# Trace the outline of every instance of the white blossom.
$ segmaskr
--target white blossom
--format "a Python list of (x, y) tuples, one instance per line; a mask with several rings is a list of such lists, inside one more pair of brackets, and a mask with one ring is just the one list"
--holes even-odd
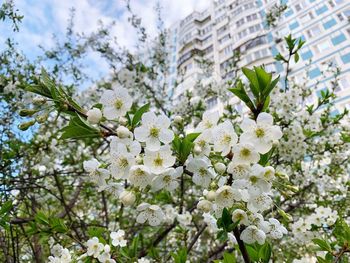
[(149, 168), (143, 165), (135, 165), (130, 168), (130, 169), (128, 178), (131, 184), (142, 189), (151, 184), (152, 178)]
[(190, 161), (189, 162), (186, 167), (188, 171), (189, 171), (193, 173), (192, 180), (195, 184), (204, 187), (208, 187), (211, 181), (211, 180), (215, 175), (214, 169), (210, 167), (210, 161), (206, 158), (195, 158)]
[(104, 247), (105, 246), (101, 243), (100, 243), (98, 238), (96, 237), (94, 237), (90, 239), (86, 242), (87, 250), (87, 255), (90, 256), (94, 256), (92, 257), (97, 258), (102, 251), (103, 251)]
[(155, 192), (161, 189), (165, 189), (169, 191), (173, 191), (174, 190), (179, 186), (178, 179), (182, 174), (183, 172), (183, 167), (177, 167), (176, 169), (172, 168), (168, 168), (163, 172), (155, 176), (152, 181), (152, 188)]
[(152, 112), (148, 112), (142, 115), (142, 125), (136, 128), (134, 132), (136, 140), (146, 143), (146, 148), (149, 150), (155, 151), (160, 149), (161, 143), (168, 144), (174, 139), (174, 135), (173, 131), (169, 129), (170, 123), (170, 119), (163, 114), (157, 116)]
[(232, 221), (235, 222), (239, 221), (240, 224), (248, 225), (249, 223), (248, 217), (245, 211), (244, 211), (240, 209), (235, 209), (232, 213)]
[(156, 205), (152, 205), (147, 203), (142, 203), (136, 208), (139, 213), (136, 219), (137, 223), (144, 223), (148, 220), (149, 225), (154, 226), (161, 224), (164, 218), (164, 214), (160, 207)]
[(245, 118), (240, 126), (243, 131), (243, 133), (240, 138), (240, 141), (244, 143), (249, 143), (253, 144), (255, 148), (259, 153), (264, 154), (268, 152), (272, 147), (274, 141), (279, 140), (282, 136), (281, 129), (277, 126), (273, 125), (273, 117), (267, 113), (263, 112), (258, 115), (256, 122), (248, 118)]
[(103, 106), (103, 115), (109, 120), (113, 120), (125, 115), (127, 111), (131, 108), (132, 103), (132, 99), (128, 93), (126, 89), (119, 86), (113, 86), (113, 90), (105, 90), (101, 97), (100, 102)]
[(265, 242), (266, 236), (264, 232), (253, 225), (250, 225), (243, 230), (240, 236), (240, 237), (242, 240), (244, 242), (248, 244), (253, 244), (256, 242), (258, 242), (258, 244), (263, 245)]
[(119, 179), (125, 179), (128, 177), (130, 168), (135, 164), (135, 159), (134, 155), (129, 152), (128, 151), (125, 145), (121, 144), (117, 144), (117, 149), (112, 149), (110, 155), (110, 159), (111, 163), (110, 168), (111, 174), (114, 178)]
[(116, 247), (118, 246), (123, 247), (125, 247), (127, 245), (127, 241), (124, 239), (125, 233), (125, 231), (123, 230), (119, 230), (116, 232), (112, 232), (110, 233), (110, 237), (112, 241), (112, 245)]
[(163, 172), (168, 168), (172, 166), (175, 162), (175, 158), (172, 154), (172, 152), (169, 145), (164, 145), (163, 147), (162, 145), (158, 151), (152, 151), (147, 149), (145, 150), (144, 163), (150, 170), (152, 173), (159, 174)]
[(238, 143), (233, 149), (233, 157), (232, 161), (235, 163), (240, 164), (249, 164), (256, 163), (259, 161), (260, 157), (259, 153), (257, 152), (252, 144), (248, 143)]
[(233, 126), (231, 122), (227, 120), (226, 122), (221, 123), (213, 130), (213, 134), (214, 150), (221, 153), (222, 156), (225, 156), (231, 151), (232, 147), (236, 145), (238, 138), (238, 137), (234, 130)]

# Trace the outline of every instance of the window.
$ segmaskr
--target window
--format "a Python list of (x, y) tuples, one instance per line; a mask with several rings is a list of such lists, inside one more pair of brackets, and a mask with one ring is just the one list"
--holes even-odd
[(247, 18), (247, 22), (249, 22), (257, 19), (258, 18), (257, 14), (253, 14), (246, 17)]
[(302, 8), (301, 4), (297, 4), (296, 6), (295, 4), (295, 8), (297, 12), (301, 10)]
[(243, 25), (244, 23), (244, 18), (241, 19), (236, 22), (236, 27), (239, 27)]
[(342, 13), (338, 13), (337, 16), (339, 20), (340, 21), (346, 20), (345, 19)]
[(230, 34), (228, 34), (223, 37), (224, 38), (219, 39), (219, 44), (221, 44), (225, 42), (230, 39)]
[(325, 51), (331, 47), (329, 41), (326, 40), (326, 41), (321, 42), (316, 45), (316, 53), (321, 53)]
[(350, 88), (350, 84), (348, 79), (346, 78), (348, 77), (344, 77), (340, 79), (339, 83), (342, 89), (346, 89)]
[(301, 17), (301, 21), (304, 23), (306, 23), (314, 18), (312, 13), (310, 11), (309, 13)]
[(318, 25), (317, 25), (313, 27), (308, 30), (307, 29), (307, 34), (309, 38), (311, 38), (317, 36), (321, 34), (321, 31)]

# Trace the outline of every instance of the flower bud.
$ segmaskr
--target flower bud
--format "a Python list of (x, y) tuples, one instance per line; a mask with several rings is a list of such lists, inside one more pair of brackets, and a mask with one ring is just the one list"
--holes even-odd
[(195, 145), (193, 149), (193, 152), (197, 155), (199, 155), (202, 151), (202, 147), (198, 146), (200, 145)]
[(37, 122), (41, 124), (45, 122), (48, 118), (49, 114), (48, 116), (48, 113), (46, 113), (36, 116), (36, 118), (35, 118)]
[(197, 209), (206, 213), (210, 212), (212, 209), (212, 203), (210, 201), (206, 200), (200, 200), (197, 205)]
[(125, 125), (123, 126), (127, 125), (128, 121), (127, 118), (126, 118), (122, 116), (118, 119), (120, 125)]
[(181, 124), (183, 122), (183, 118), (181, 116), (177, 115), (176, 117), (175, 115), (174, 122), (174, 123), (179, 124)]
[(217, 163), (216, 163), (214, 167), (216, 171), (220, 174), (222, 174), (226, 171), (226, 167), (225, 164), (224, 164), (220, 162), (219, 162)]
[(37, 97), (33, 98), (33, 104), (38, 105), (42, 105), (46, 103), (46, 99), (42, 97)]
[(25, 122), (18, 125), (18, 128), (23, 131), (27, 130), (28, 128), (35, 124), (36, 121), (34, 120), (30, 120), (32, 121)]
[(96, 108), (92, 108), (94, 109), (90, 109), (87, 113), (87, 119), (90, 123), (94, 124), (98, 124), (100, 121), (102, 117), (102, 113), (100, 109)]
[(216, 197), (216, 192), (211, 190), (210, 192), (209, 190), (206, 196), (207, 200), (212, 201), (214, 201)]
[(37, 110), (31, 109), (22, 109), (19, 111), (19, 115), (22, 117), (33, 116), (36, 112), (37, 114)]
[(122, 139), (125, 138), (126, 138), (130, 137), (131, 133), (125, 126), (119, 126), (117, 129), (117, 136)]
[(135, 194), (129, 191), (125, 190), (120, 194), (120, 199), (123, 204), (123, 205), (128, 206), (130, 206), (134, 204), (136, 200), (136, 198)]
[(293, 217), (292, 216), (281, 209), (278, 209), (278, 213), (287, 221), (289, 222), (293, 221)]

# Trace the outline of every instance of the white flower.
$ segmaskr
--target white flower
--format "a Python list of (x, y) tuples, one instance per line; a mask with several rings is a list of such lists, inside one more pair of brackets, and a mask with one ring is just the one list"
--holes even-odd
[(228, 173), (233, 175), (233, 178), (238, 179), (238, 178), (240, 179), (247, 178), (251, 170), (251, 169), (250, 165), (246, 164), (238, 164), (234, 162), (230, 162), (227, 168), (227, 171)]
[(170, 120), (164, 114), (157, 116), (152, 112), (148, 112), (142, 115), (142, 125), (136, 128), (134, 132), (136, 140), (146, 143), (146, 148), (150, 150), (155, 151), (160, 149), (161, 142), (165, 144), (169, 144), (173, 140), (174, 136), (173, 131), (169, 129), (170, 124)]
[(103, 113), (105, 117), (109, 120), (113, 120), (125, 115), (127, 111), (131, 108), (132, 103), (132, 99), (128, 93), (126, 89), (119, 86), (115, 86), (114, 85), (113, 90), (107, 90), (103, 93), (101, 97), (100, 102), (103, 106)]
[(210, 212), (211, 211), (212, 211), (213, 204), (210, 201), (203, 199), (204, 200), (200, 200), (197, 205), (197, 209), (202, 211), (206, 213)]
[(160, 224), (163, 220), (165, 216), (163, 212), (159, 206), (146, 203), (142, 203), (137, 207), (137, 211), (139, 211), (140, 212), (136, 219), (137, 223), (144, 223), (147, 221), (152, 226), (156, 226)]
[(97, 258), (102, 251), (103, 251), (104, 247), (105, 246), (101, 243), (100, 243), (98, 238), (96, 237), (92, 237), (94, 238), (89, 239), (86, 244), (87, 248), (87, 255), (90, 256), (94, 256), (92, 257)]
[(258, 164), (254, 164), (251, 168), (251, 171), (249, 175), (249, 184), (248, 188), (250, 193), (257, 195), (261, 193), (270, 191), (271, 187), (271, 183), (267, 182), (264, 177), (266, 170), (264, 167)]
[(277, 219), (273, 218), (271, 218), (270, 217), (268, 227), (269, 225), (269, 231), (268, 231), (270, 235), (273, 239), (281, 239), (283, 236), (283, 234), (287, 234), (288, 232), (286, 228), (282, 225), (280, 223)]
[(257, 242), (261, 245), (263, 245), (265, 242), (266, 236), (264, 232), (253, 225), (251, 225), (244, 229), (241, 234), (240, 237), (242, 241), (248, 244), (253, 244), (256, 242)]
[(214, 169), (209, 167), (210, 163), (210, 161), (206, 158), (193, 158), (187, 165), (187, 170), (193, 173), (192, 180), (195, 184), (204, 187), (208, 187), (211, 181), (211, 180), (215, 175)]
[(231, 150), (232, 147), (236, 145), (238, 138), (238, 137), (235, 132), (231, 122), (227, 120), (227, 121), (224, 122), (218, 125), (213, 131), (213, 136), (214, 150), (221, 153), (222, 156), (226, 156)]
[(146, 148), (145, 150), (144, 163), (150, 170), (152, 173), (159, 174), (163, 172), (168, 168), (174, 165), (176, 159), (173, 155), (172, 157), (172, 152), (169, 145), (164, 145), (163, 147), (162, 145), (158, 151), (151, 151)]
[(85, 171), (89, 172), (89, 176), (91, 181), (96, 184), (98, 185), (98, 190), (99, 192), (105, 190), (107, 186), (106, 180), (109, 178), (110, 174), (110, 173), (107, 169), (99, 168), (100, 167), (100, 163), (95, 159), (91, 159), (91, 160), (83, 162), (83, 166)]
[(172, 191), (176, 189), (179, 185), (178, 181), (177, 183), (178, 178), (182, 175), (183, 171), (183, 167), (177, 167), (176, 169), (172, 168), (167, 168), (164, 172), (160, 174), (155, 176), (152, 181), (152, 188), (155, 192), (161, 189), (165, 189), (169, 191)]
[(177, 219), (180, 224), (181, 225), (185, 227), (191, 224), (192, 218), (191, 214), (188, 211), (183, 214), (179, 214), (177, 215)]
[(258, 116), (256, 122), (248, 118), (244, 119), (240, 127), (244, 131), (239, 140), (244, 143), (249, 143), (253, 144), (256, 149), (259, 153), (264, 154), (268, 152), (272, 147), (274, 140), (278, 140), (282, 137), (282, 133), (280, 127), (273, 125), (273, 118), (270, 114), (262, 112)]
[(259, 161), (260, 157), (259, 153), (257, 152), (252, 144), (246, 143), (238, 143), (233, 149), (233, 157), (232, 161), (235, 163), (240, 164), (249, 164), (256, 163)]
[(110, 236), (112, 240), (112, 245), (116, 247), (118, 246), (123, 247), (124, 247), (128, 244), (127, 243), (125, 239), (124, 240), (125, 232), (124, 230), (119, 230), (116, 232), (112, 232), (111, 231)]
[(240, 209), (235, 209), (232, 213), (232, 221), (235, 222), (239, 221), (240, 224), (248, 225), (249, 223), (248, 217), (245, 211), (244, 211)]
[(86, 114), (87, 114), (87, 119), (90, 123), (95, 124), (99, 123), (102, 117), (102, 113), (100, 109), (96, 108), (92, 108), (94, 109), (90, 109)]
[(231, 247), (233, 247), (238, 244), (238, 243), (235, 237), (232, 233), (228, 233), (228, 245)]
[(203, 220), (214, 233), (215, 231), (215, 233), (219, 231), (218, 227), (217, 226), (217, 219), (209, 213), (203, 213)]
[(214, 112), (207, 111), (203, 113), (202, 120), (198, 125), (196, 129), (199, 132), (201, 132), (205, 130), (214, 128), (216, 126), (220, 116), (219, 117), (219, 113), (215, 111), (216, 112)]
[(212, 141), (212, 134), (210, 130), (205, 130), (195, 139), (194, 144), (194, 152), (196, 155), (203, 156), (209, 156), (211, 150), (211, 146), (210, 144)]
[(126, 206), (130, 206), (134, 204), (136, 200), (136, 198), (135, 194), (129, 191), (125, 190), (120, 194), (120, 196), (119, 197), (122, 203)]
[(110, 147), (111, 151), (118, 151), (118, 148), (126, 148), (127, 152), (131, 153), (133, 156), (137, 156), (140, 154), (141, 150), (141, 146), (139, 142), (135, 140), (133, 140), (133, 135), (129, 130), (129, 135), (125, 137), (121, 138), (114, 136), (111, 140)]
[(215, 203), (220, 207), (226, 207), (228, 208), (232, 206), (236, 200), (240, 200), (241, 196), (240, 197), (240, 192), (234, 190), (231, 186), (225, 185), (217, 189), (216, 194)]
[(104, 263), (116, 263), (116, 261), (115, 260), (111, 258), (110, 250), (110, 246), (109, 245), (105, 245), (104, 248), (103, 254), (102, 252), (98, 257), (99, 262)]
[(267, 182), (271, 182), (275, 176), (275, 169), (272, 167), (270, 166), (266, 166), (268, 167), (264, 167), (264, 171), (265, 169), (263, 176), (263, 177)]
[(259, 211), (263, 211), (267, 209), (271, 206), (272, 202), (272, 199), (265, 193), (260, 193), (262, 194), (254, 195), (256, 194), (251, 194), (248, 202), (247, 207), (250, 211), (254, 213)]
[(151, 175), (149, 170), (146, 166), (142, 165), (135, 165), (131, 167), (129, 173), (129, 178), (128, 178), (131, 184), (142, 189), (151, 184), (152, 179), (152, 175)]
[(112, 149), (110, 155), (111, 160), (110, 170), (113, 177), (117, 179), (125, 179), (128, 177), (130, 168), (135, 164), (135, 158), (132, 154), (128, 152), (126, 146), (122, 144), (118, 144), (116, 149)]

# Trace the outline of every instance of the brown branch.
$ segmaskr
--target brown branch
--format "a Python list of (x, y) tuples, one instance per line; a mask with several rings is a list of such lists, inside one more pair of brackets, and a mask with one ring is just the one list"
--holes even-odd
[(251, 263), (250, 258), (243, 241), (240, 238), (240, 231), (237, 226), (233, 231), (234, 235), (236, 239), (240, 250), (243, 257), (245, 263)]

